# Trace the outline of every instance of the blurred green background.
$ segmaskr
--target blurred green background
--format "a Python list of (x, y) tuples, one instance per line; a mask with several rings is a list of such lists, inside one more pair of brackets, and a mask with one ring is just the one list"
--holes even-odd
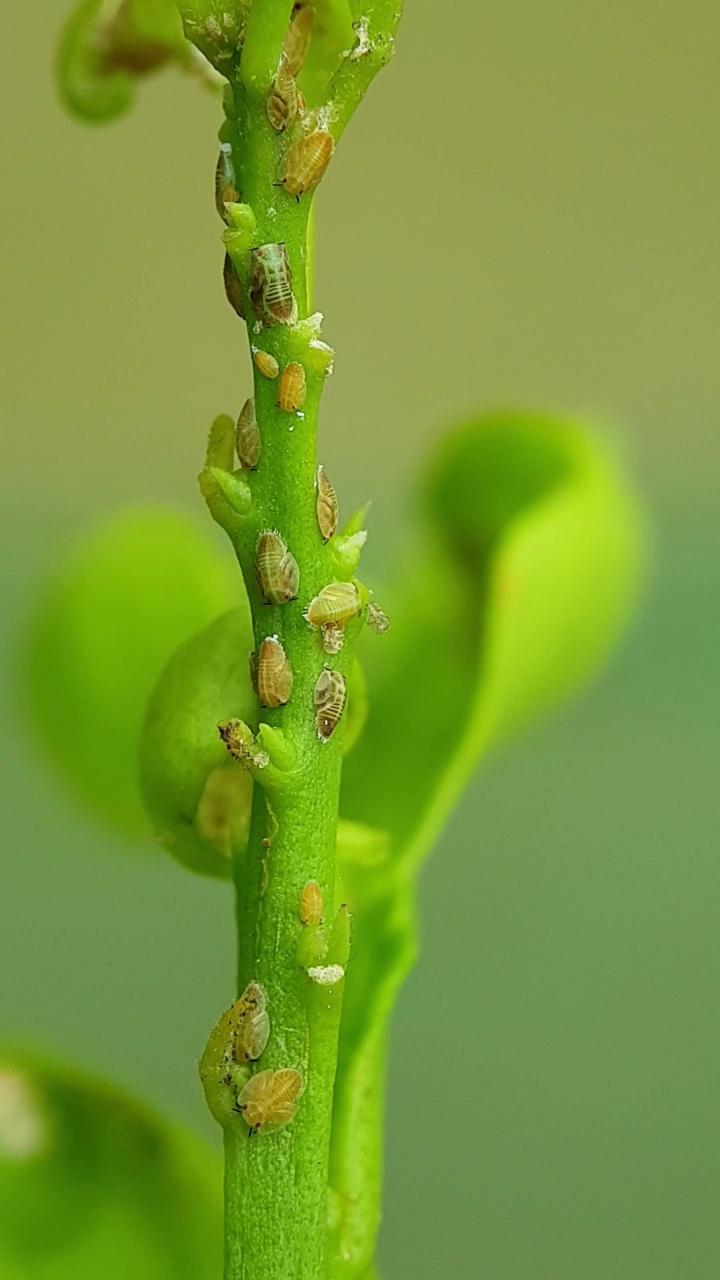
[[(718, 761), (718, 557), (720, 210), (720, 10), (703, 0), (659, 7), (644, 0), (407, 2), (395, 65), (379, 79), (338, 153), (318, 201), (318, 301), (339, 360), (324, 402), (322, 455), (347, 511), (373, 496), (368, 577), (400, 539), (407, 482), (445, 424), (469, 411), (513, 403), (590, 413), (623, 439), (656, 521), (655, 572), (642, 618), (604, 679), (572, 708), (483, 768), (423, 876), (423, 954), (396, 1015), (391, 1077), (383, 1275), (390, 1280), (448, 1275), (486, 1280), (708, 1280), (720, 1273), (720, 1197)], [(212, 191), (218, 106), (195, 86), (169, 74), (146, 86), (135, 114), (111, 129), (85, 130), (64, 117), (55, 99), (50, 63), (66, 0), (3, 7), (0, 240), (2, 271), (2, 549), (3, 653), (0, 1028), (114, 1077), (213, 1138), (193, 1067), (211, 1024), (231, 995), (233, 938), (227, 889), (189, 876), (157, 852), (125, 847), (80, 812), (44, 764), (27, 731), (14, 682), (20, 633), (40, 582), (63, 546), (106, 511), (137, 500), (168, 501), (204, 517), (194, 481), (211, 415), (237, 409), (251, 386), (242, 333), (222, 297), (220, 244)]]

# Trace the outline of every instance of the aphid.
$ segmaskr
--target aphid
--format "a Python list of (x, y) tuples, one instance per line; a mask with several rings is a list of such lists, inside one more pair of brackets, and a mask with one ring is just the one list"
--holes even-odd
[(321, 631), (322, 641), (325, 652), (331, 655), (335, 655), (341, 651), (343, 647), (345, 638), (344, 627), (335, 621), (321, 625)]
[(300, 919), (302, 924), (306, 926), (316, 926), (321, 924), (324, 904), (322, 891), (317, 883), (313, 881), (308, 881), (302, 890), (300, 900)]
[(278, 174), (279, 182), (289, 194), (298, 198), (317, 187), (326, 171), (334, 150), (334, 140), (330, 132), (320, 129), (300, 139), (289, 147), (282, 160)]
[(239, 199), (239, 195), (232, 157), (232, 149), (230, 143), (221, 143), (215, 174), (215, 199), (217, 211), (220, 217), (224, 222), (228, 222), (227, 213), (224, 207), (226, 203), (236, 203)]
[(317, 486), (318, 490), (317, 505), (317, 517), (320, 531), (324, 540), (328, 540), (336, 533), (338, 522), (338, 502), (336, 492), (326, 475), (322, 464), (317, 471)]
[(316, 711), (316, 727), (319, 739), (324, 742), (329, 740), (336, 728), (342, 716), (346, 704), (347, 692), (345, 680), (340, 672), (325, 668), (317, 681), (314, 692), (314, 703)]
[(283, 55), (291, 74), (296, 77), (303, 67), (309, 46), (313, 21), (313, 8), (303, 6), (294, 14), (286, 35), (283, 47)]
[(234, 264), (229, 254), (226, 252), (223, 267), (223, 277), (226, 296), (229, 303), (240, 318), (244, 318), (244, 304), (241, 284)]
[(250, 301), (259, 319), (268, 327), (279, 324), (295, 324), (297, 319), (297, 307), (292, 288), (292, 273), (285, 245), (281, 244), (267, 244), (251, 250)]
[(294, 362), (290, 362), (284, 368), (279, 380), (277, 406), (287, 412), (297, 412), (305, 402), (307, 386), (305, 371), (301, 364)]
[(329, 622), (344, 625), (360, 612), (361, 604), (360, 596), (354, 582), (336, 582), (325, 586), (310, 603), (305, 611), (304, 615), (311, 628), (318, 629)]
[(276, 1071), (268, 1070), (258, 1072), (249, 1079), (238, 1096), (238, 1111), (242, 1114), (252, 1133), (261, 1135), (275, 1131), (292, 1121), (297, 1111), (297, 1101), (303, 1091), (303, 1080), (301, 1074), (293, 1068), (282, 1068)]
[(298, 91), (294, 76), (288, 65), (286, 58), (281, 56), (279, 67), (269, 95), (267, 101), (267, 114), (272, 127), (278, 132), (283, 132), (292, 124), (298, 113)]
[(389, 629), (390, 625), (389, 619), (381, 607), (375, 603), (371, 602), (367, 607), (366, 621), (371, 630), (378, 634), (383, 634)]
[(266, 998), (263, 989), (256, 983), (250, 983), (233, 1008), (237, 1016), (237, 1031), (232, 1055), (237, 1062), (256, 1061), (266, 1048), (270, 1034), (270, 1022), (266, 1007)]
[(279, 371), (279, 365), (277, 361), (270, 353), (255, 349), (253, 353), (253, 359), (256, 366), (260, 373), (265, 377), (271, 380), (277, 378)]
[(259, 651), (257, 669), (257, 686), (261, 705), (270, 708), (276, 708), (286, 704), (291, 696), (293, 684), (293, 672), (282, 645), (276, 637), (268, 637), (262, 643)]
[(254, 398), (250, 397), (245, 403), (238, 417), (235, 431), (236, 451), (240, 464), (244, 469), (253, 470), (257, 467), (261, 450), (261, 437), (255, 414), (255, 405)]
[(297, 597), (299, 585), (299, 566), (280, 536), (271, 530), (262, 534), (258, 540), (255, 565), (257, 578), (260, 589), (266, 601), (272, 604), (283, 604)]

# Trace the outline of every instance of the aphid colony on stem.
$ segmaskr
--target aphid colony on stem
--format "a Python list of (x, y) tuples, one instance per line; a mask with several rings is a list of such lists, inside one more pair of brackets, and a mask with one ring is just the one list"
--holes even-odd
[(199, 1072), (210, 1110), (220, 1124), (230, 1124), (234, 1115), (242, 1115), (250, 1130), (250, 1135), (271, 1133), (289, 1123), (297, 1113), (297, 1102), (303, 1090), (303, 1077), (294, 1067), (260, 1071), (248, 1077), (249, 1064), (257, 1061), (262, 1056), (269, 1042), (271, 1027), (264, 990), (257, 982), (251, 982), (230, 1009), (223, 1013), (210, 1036), (199, 1065)]

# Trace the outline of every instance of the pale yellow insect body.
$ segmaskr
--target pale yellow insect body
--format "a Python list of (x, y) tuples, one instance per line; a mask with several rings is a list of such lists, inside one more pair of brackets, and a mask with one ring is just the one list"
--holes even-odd
[(265, 1050), (270, 1036), (270, 1022), (266, 1007), (265, 993), (260, 985), (253, 982), (248, 985), (242, 995), (233, 1007), (236, 1012), (237, 1022), (237, 1033), (233, 1053), (235, 1060), (239, 1062), (256, 1061)]
[(282, 1068), (275, 1071), (269, 1070), (258, 1072), (247, 1081), (238, 1097), (238, 1111), (242, 1114), (252, 1133), (260, 1135), (273, 1132), (291, 1122), (297, 1111), (297, 1103), (303, 1089), (303, 1080), (300, 1072), (292, 1068)]
[(294, 362), (290, 362), (284, 368), (279, 380), (277, 406), (287, 412), (296, 412), (300, 410), (305, 401), (307, 387), (305, 371), (301, 364)]
[(300, 919), (302, 924), (306, 926), (316, 926), (321, 924), (324, 904), (322, 891), (316, 881), (309, 881), (302, 890), (300, 900)]
[(277, 378), (279, 373), (279, 365), (276, 359), (270, 353), (257, 349), (253, 350), (253, 360), (258, 370), (262, 375), (270, 380)]
[(345, 679), (340, 672), (325, 668), (317, 681), (314, 692), (314, 704), (316, 712), (316, 727), (319, 739), (323, 742), (327, 742), (335, 731), (344, 711), (347, 697), (347, 691)]
[(297, 321), (297, 306), (292, 287), (292, 271), (284, 243), (262, 245), (251, 250), (250, 301), (258, 317), (265, 326), (292, 325)]
[(307, 5), (298, 10), (293, 17), (287, 32), (283, 47), (283, 56), (291, 74), (296, 77), (302, 69), (306, 58), (311, 36), (313, 21), (313, 10)]
[(267, 103), (267, 110), (268, 118), (273, 128), (278, 132), (283, 132), (293, 123), (298, 113), (298, 92), (294, 75), (290, 69), (286, 59), (283, 54)]
[(250, 397), (245, 403), (237, 420), (235, 436), (236, 442), (236, 450), (239, 462), (244, 469), (253, 470), (257, 468), (261, 450), (261, 437), (255, 414), (255, 405), (254, 398)]
[(322, 464), (317, 471), (317, 487), (318, 491), (317, 504), (317, 515), (318, 523), (322, 537), (326, 541), (333, 537), (337, 530), (339, 511), (336, 491), (326, 475)]
[(231, 257), (226, 252), (223, 267), (223, 280), (227, 299), (232, 308), (240, 318), (244, 318), (244, 303), (241, 283)]
[(316, 129), (290, 146), (282, 159), (278, 176), (280, 183), (289, 194), (298, 198), (317, 187), (325, 174), (334, 150), (334, 140), (331, 134), (325, 130)]
[(268, 637), (261, 643), (257, 664), (257, 687), (261, 705), (270, 708), (276, 708), (286, 704), (291, 697), (293, 685), (293, 672), (282, 645), (276, 637)]
[(297, 562), (287, 548), (280, 535), (272, 531), (268, 531), (260, 535), (257, 546), (255, 564), (258, 583), (265, 600), (272, 605), (286, 603), (296, 598), (299, 587), (299, 568)]
[(215, 199), (217, 211), (221, 219), (227, 223), (228, 219), (225, 204), (238, 202), (239, 195), (232, 157), (232, 149), (229, 143), (221, 143), (215, 174)]
[(330, 622), (343, 626), (360, 612), (361, 602), (357, 587), (351, 582), (337, 582), (326, 585), (309, 604), (304, 615), (311, 628), (318, 629)]

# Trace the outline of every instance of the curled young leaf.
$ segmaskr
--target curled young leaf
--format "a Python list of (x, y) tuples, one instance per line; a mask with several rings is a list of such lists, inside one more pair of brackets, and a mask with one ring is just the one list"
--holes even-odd
[(237, 601), (237, 588), (231, 565), (218, 556), (210, 540), (182, 515), (164, 510), (140, 509), (122, 512), (86, 536), (59, 564), (37, 605), (27, 638), (24, 677), (31, 721), (59, 773), (75, 793), (98, 817), (131, 837), (150, 833), (137, 782), (137, 752), (148, 697), (173, 650)]
[(0, 1049), (0, 1274), (48, 1280), (94, 1280), (98, 1277), (131, 1277), (135, 1280), (208, 1280), (221, 1272), (221, 1173), (214, 1155), (190, 1134), (172, 1126), (117, 1088), (24, 1052)]
[(430, 534), (418, 537), (411, 571), (402, 575), (403, 589), (386, 602), (394, 623), (381, 644), (365, 647), (371, 705), (366, 729), (343, 774), (343, 815), (392, 832), (397, 853), (416, 863), (428, 849), (481, 754), (573, 692), (603, 663), (626, 623), (637, 592), (644, 551), (643, 528), (636, 501), (616, 459), (600, 439), (580, 424), (539, 416), (506, 413), (475, 421), (447, 439), (424, 487)]
[(218, 732), (218, 723), (233, 717), (257, 721), (257, 699), (250, 680), (248, 658), (253, 642), (248, 606), (227, 612), (177, 650), (166, 666), (150, 698), (140, 745), (140, 776), (143, 796), (159, 841), (169, 852), (192, 871), (220, 878), (230, 878), (232, 851), (246, 844), (249, 826), (252, 794), (252, 778), (239, 762), (232, 759)]
[(174, 61), (187, 63), (188, 47), (184, 39), (181, 21), (174, 0), (116, 0), (111, 6), (104, 0), (79, 0), (61, 35), (57, 61), (57, 77), (62, 98), (69, 110), (87, 123), (106, 123), (124, 114), (133, 104), (136, 80)]

